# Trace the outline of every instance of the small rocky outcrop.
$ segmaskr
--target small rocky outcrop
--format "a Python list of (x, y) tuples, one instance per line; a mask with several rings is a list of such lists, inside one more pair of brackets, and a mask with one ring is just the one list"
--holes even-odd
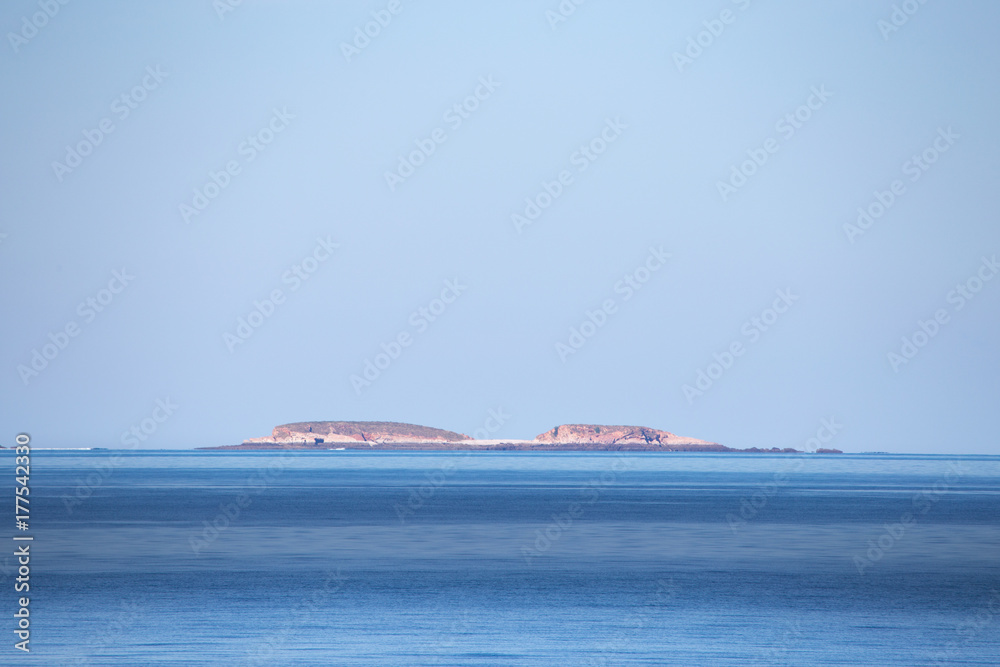
[(636, 426), (566, 424), (554, 428), (536, 437), (535, 441), (541, 443), (621, 445), (658, 445), (662, 446), (675, 445), (716, 445), (717, 443), (681, 436), (665, 431), (646, 427)]
[[(419, 425), (391, 422), (315, 421), (285, 424), (274, 428), (270, 436), (248, 439), (238, 445), (199, 448), (219, 450), (274, 450), (278, 449), (319, 450), (327, 449), (405, 451), (616, 451), (796, 453), (795, 449), (734, 449), (715, 443), (642, 426), (567, 424), (555, 427), (531, 440), (475, 440), (464, 434)], [(816, 454), (842, 453), (832, 449), (818, 449)]]
[(392, 422), (324, 421), (283, 424), (274, 428), (271, 436), (249, 439), (243, 442), (248, 445), (282, 445), (295, 446), (324, 445), (340, 443), (379, 445), (398, 442), (415, 443), (439, 443), (458, 442), (471, 439), (467, 435), (425, 426)]

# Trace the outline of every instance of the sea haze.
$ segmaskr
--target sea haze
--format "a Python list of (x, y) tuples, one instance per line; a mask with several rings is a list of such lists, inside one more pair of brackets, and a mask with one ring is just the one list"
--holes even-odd
[[(6, 664), (130, 665), (748, 665), (997, 665), (1000, 642), (1000, 456), (575, 453), (147, 452), (35, 451), (32, 455), (32, 656), (5, 654)], [(16, 572), (10, 555), (2, 559), (4, 586), (12, 586)]]

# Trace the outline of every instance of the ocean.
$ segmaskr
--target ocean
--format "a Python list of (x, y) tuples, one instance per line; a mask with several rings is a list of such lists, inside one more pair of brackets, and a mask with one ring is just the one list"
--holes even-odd
[[(0, 655), (2, 665), (960, 665), (1000, 665), (1000, 456), (584, 453), (33, 451), (31, 456), (29, 531), (15, 530), (12, 499), (7, 549), (0, 562), (8, 631)], [(30, 596), (30, 655), (15, 649), (17, 598)], [(30, 544), (30, 593), (15, 593), (16, 545)], [(6, 498), (14, 496), (14, 454), (4, 451)]]

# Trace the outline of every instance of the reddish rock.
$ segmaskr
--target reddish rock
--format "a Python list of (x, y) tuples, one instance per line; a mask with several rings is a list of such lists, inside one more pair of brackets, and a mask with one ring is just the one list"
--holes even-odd
[[(734, 449), (712, 442), (681, 436), (665, 431), (637, 426), (570, 424), (558, 426), (532, 440), (501, 439), (493, 440), (475, 440), (464, 434), (417, 425), (391, 422), (340, 422), (318, 421), (285, 424), (274, 428), (271, 436), (247, 439), (241, 445), (199, 448), (226, 450), (268, 450), (283, 449), (324, 450), (328, 449), (406, 451), (450, 450), (503, 451), (628, 451), (797, 453), (795, 449)], [(842, 453), (837, 450), (819, 449), (816, 453)]]
[(665, 446), (670, 445), (717, 445), (717, 443), (675, 435), (669, 432), (645, 427), (632, 426), (575, 424), (566, 424), (554, 428), (536, 437), (535, 441), (541, 443), (584, 443), (608, 445), (640, 444)]

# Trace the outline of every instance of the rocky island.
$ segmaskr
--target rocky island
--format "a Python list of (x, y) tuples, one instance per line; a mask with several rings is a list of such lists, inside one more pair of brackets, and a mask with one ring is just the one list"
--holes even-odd
[[(676, 435), (666, 431), (638, 426), (571, 424), (558, 426), (529, 440), (507, 439), (476, 439), (460, 433), (424, 426), (394, 422), (317, 421), (284, 424), (274, 428), (270, 436), (247, 439), (238, 445), (198, 448), (208, 450), (274, 450), (285, 449), (308, 450), (410, 450), (414, 451), (455, 450), (498, 451), (629, 451), (797, 453), (793, 448), (736, 449), (708, 441)], [(838, 450), (817, 450), (817, 453), (842, 453)]]

